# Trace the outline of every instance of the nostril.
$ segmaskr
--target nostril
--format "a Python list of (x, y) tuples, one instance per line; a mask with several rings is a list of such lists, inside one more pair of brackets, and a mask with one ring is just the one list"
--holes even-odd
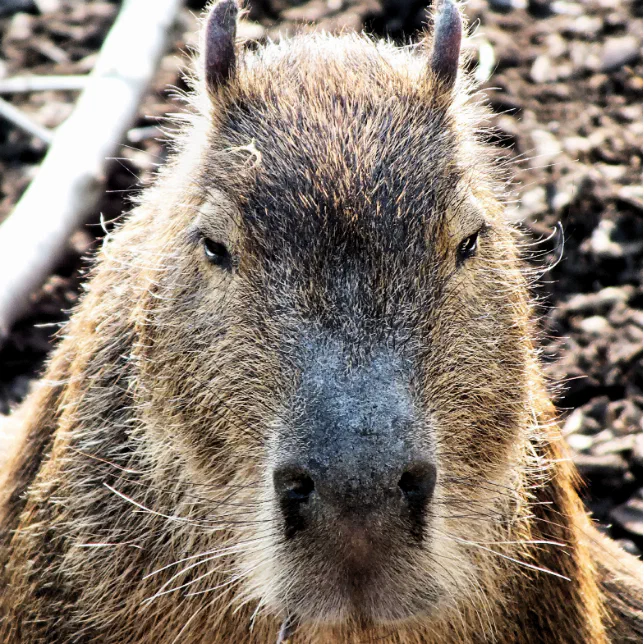
[(284, 492), (284, 494), (290, 499), (302, 502), (307, 502), (314, 489), (314, 483), (310, 476), (303, 474), (295, 480), (294, 478)]
[(310, 475), (304, 470), (296, 466), (286, 466), (275, 471), (273, 479), (276, 492), (283, 499), (288, 501), (304, 503), (308, 501), (310, 496), (315, 488), (314, 482)]
[(297, 533), (305, 529), (307, 518), (310, 512), (308, 503), (315, 488), (314, 481), (306, 470), (298, 466), (286, 465), (275, 470), (273, 477), (274, 488), (284, 521), (284, 531), (287, 539), (293, 538)]
[(428, 462), (416, 463), (407, 468), (399, 480), (398, 485), (406, 499), (410, 504), (415, 506), (426, 503), (432, 496), (436, 481), (436, 469), (434, 465)]

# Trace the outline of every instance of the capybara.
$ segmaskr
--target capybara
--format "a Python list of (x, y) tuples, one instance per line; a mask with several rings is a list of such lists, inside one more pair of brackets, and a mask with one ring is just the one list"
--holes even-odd
[(10, 643), (110, 644), (383, 642), (437, 644), (596, 644), (642, 640), (640, 563), (597, 532), (584, 511), (540, 366), (521, 236), (504, 217), (503, 177), (478, 129), (488, 116), (483, 99), (475, 95), (460, 61), (462, 18), (451, 0), (439, 4), (430, 34), (415, 47), (400, 48), (359, 35), (306, 35), (244, 51), (234, 42), (238, 9), (233, 0), (222, 0), (207, 15), (193, 97), (171, 160), (122, 225), (105, 239), (82, 302), (68, 322), (42, 381), (12, 418), (16, 437), (0, 486), (0, 641)]

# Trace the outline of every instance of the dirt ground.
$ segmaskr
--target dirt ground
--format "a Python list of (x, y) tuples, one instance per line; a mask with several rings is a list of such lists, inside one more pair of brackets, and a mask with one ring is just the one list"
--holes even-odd
[[(495, 114), (486, 135), (498, 146), (500, 162), (512, 162), (514, 176), (508, 213), (525, 230), (528, 259), (543, 270), (534, 294), (540, 301), (543, 355), (550, 378), (561, 386), (557, 391), (564, 432), (587, 484), (586, 501), (598, 521), (631, 552), (642, 553), (642, 3), (637, 0), (469, 0), (465, 8), (474, 33), (468, 45), (472, 70), (479, 76)], [(165, 58), (128, 142), (110, 168), (104, 196), (87, 226), (75, 234), (57, 270), (34, 299), (31, 314), (18, 324), (0, 352), (0, 413), (5, 413), (24, 396), (51, 348), (53, 332), (77, 300), (80, 273), (89, 261), (81, 258), (95, 248), (103, 233), (99, 223), (99, 212), (109, 222), (127, 210), (128, 196), (150, 181), (156, 165), (164, 160), (165, 148), (155, 128), (166, 113), (178, 110), (170, 86), (185, 88), (180, 74), (187, 61), (186, 51), (196, 44), (196, 16), (204, 3), (196, 0), (188, 3), (176, 24), (173, 49)], [(0, 4), (0, 78), (26, 74), (84, 74), (92, 68), (98, 49), (117, 13), (120, 3), (101, 0), (3, 0)], [(419, 0), (252, 0), (239, 36), (254, 41), (312, 28), (363, 30), (405, 42), (417, 37), (424, 21), (426, 3)], [(0, 221), (7, 216), (36, 171), (45, 151), (43, 144), (0, 119)], [(54, 128), (69, 115), (78, 92), (50, 91), (3, 96), (45, 126)]]

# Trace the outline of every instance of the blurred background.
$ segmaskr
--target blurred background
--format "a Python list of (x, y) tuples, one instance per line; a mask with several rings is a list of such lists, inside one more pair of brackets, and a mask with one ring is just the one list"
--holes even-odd
[[(541, 299), (542, 350), (549, 377), (565, 385), (558, 396), (563, 431), (586, 482), (584, 496), (597, 521), (631, 553), (642, 553), (642, 0), (469, 0), (464, 7), (474, 34), (467, 46), (471, 54), (470, 68), (483, 85), (494, 114), (486, 134), (503, 160), (512, 162), (510, 217), (523, 227), (528, 241), (539, 241), (531, 260), (546, 269), (534, 294)], [(30, 133), (0, 112), (0, 224), (10, 213), (39, 168), (53, 131), (70, 115), (122, 3), (114, 0), (0, 0), (0, 100), (18, 110), (36, 130)], [(53, 272), (0, 346), (0, 413), (5, 414), (24, 397), (47, 357), (55, 331), (79, 298), (79, 282), (90, 261), (86, 259), (105, 233), (99, 221), (112, 222), (129, 208), (128, 199), (149, 182), (167, 154), (162, 135), (163, 115), (179, 110), (171, 88), (186, 89), (181, 74), (189, 62), (188, 52), (197, 44), (197, 19), (205, 1), (190, 0), (177, 12), (166, 52), (117, 156), (107, 166), (99, 199), (84, 224), (71, 237)], [(422, 0), (251, 0), (237, 35), (251, 47), (266, 39), (311, 29), (364, 31), (405, 43), (417, 38), (426, 18), (427, 3)], [(66, 76), (56, 89), (15, 87), (23, 77)], [(564, 253), (560, 262), (562, 234), (551, 234), (559, 221), (563, 227)], [(83, 146), (82, 136), (72, 144)], [(152, 12), (157, 2), (148, 0)]]

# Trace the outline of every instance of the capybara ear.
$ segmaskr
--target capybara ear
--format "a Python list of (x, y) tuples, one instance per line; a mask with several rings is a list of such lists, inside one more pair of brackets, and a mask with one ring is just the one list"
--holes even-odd
[(435, 12), (433, 42), (430, 65), (433, 72), (447, 89), (451, 89), (455, 83), (458, 72), (462, 35), (462, 19), (460, 13), (453, 0), (442, 0), (437, 6)]
[(212, 6), (206, 22), (202, 50), (202, 58), (204, 66), (205, 80), (208, 90), (213, 92), (228, 82), (235, 72), (236, 62), (235, 42), (236, 32), (236, 23), (238, 8), (236, 0), (221, 0)]

